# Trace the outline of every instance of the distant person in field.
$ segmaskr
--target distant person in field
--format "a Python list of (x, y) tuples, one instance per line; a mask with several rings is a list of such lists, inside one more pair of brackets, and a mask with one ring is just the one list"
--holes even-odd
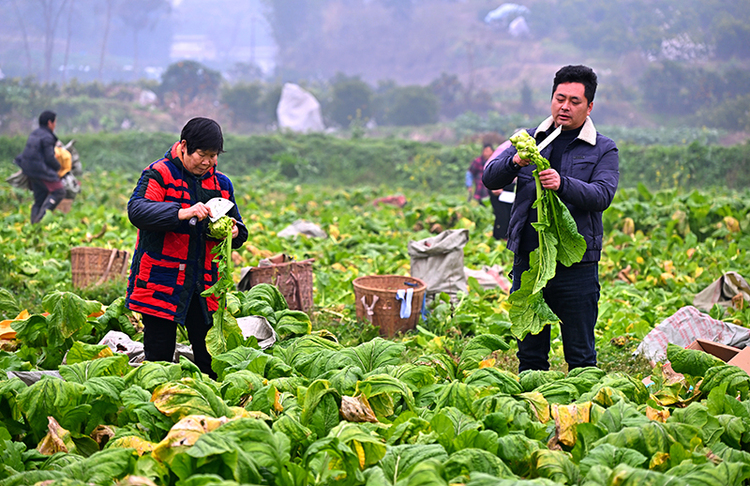
[[(216, 296), (204, 297), (200, 295), (218, 280), (218, 270), (211, 251), (218, 242), (207, 236), (206, 229), (211, 211), (205, 203), (216, 196), (234, 201), (233, 185), (228, 177), (216, 170), (219, 154), (223, 152), (223, 136), (219, 124), (209, 118), (193, 118), (183, 127), (179, 141), (173, 144), (163, 157), (150, 164), (143, 172), (128, 203), (128, 215), (131, 223), (139, 230), (129, 278), (126, 304), (129, 309), (143, 314), (145, 360), (171, 362), (175, 351), (177, 326), (182, 324), (186, 328), (194, 355), (194, 361), (201, 371), (215, 378), (205, 340), (212, 323), (212, 314), (219, 307)], [(248, 233), (236, 205), (227, 213), (234, 221), (232, 247), (239, 248), (247, 239)], [(190, 224), (194, 216), (198, 224)]]
[[(562, 133), (540, 154), (550, 161), (551, 167), (539, 173), (542, 188), (555, 191), (569, 210), (588, 246), (581, 261), (569, 267), (558, 264), (555, 277), (549, 281), (543, 291), (545, 301), (561, 320), (561, 332), (565, 358), (569, 369), (597, 365), (594, 330), (598, 315), (598, 303), (600, 292), (598, 268), (603, 238), (602, 212), (611, 204), (617, 188), (619, 177), (618, 149), (612, 140), (598, 133), (590, 117), (597, 85), (597, 76), (591, 68), (579, 65), (563, 67), (556, 73), (553, 84), (550, 116), (536, 128), (527, 131), (540, 143), (557, 127), (562, 125)], [(529, 255), (538, 245), (538, 234), (530, 224), (538, 219), (532, 204), (536, 198), (535, 182), (532, 173), (535, 167), (519, 157), (515, 148), (510, 148), (488, 163), (482, 179), (489, 189), (502, 188), (517, 177), (516, 196), (510, 219), (507, 248), (515, 253), (512, 292), (519, 289), (523, 272), (530, 268)], [(550, 327), (546, 326), (538, 335), (528, 335), (518, 343), (519, 370), (549, 370)]]
[(31, 209), (31, 222), (35, 224), (41, 221), (47, 211), (51, 211), (55, 209), (65, 196), (65, 190), (58, 173), (61, 169), (61, 164), (55, 156), (55, 149), (58, 139), (54, 132), (56, 125), (56, 114), (51, 111), (45, 111), (40, 114), (38, 121), (39, 125), (29, 136), (23, 152), (14, 160), (29, 181), (34, 197), (34, 203)]
[[(497, 240), (507, 240), (507, 236), (512, 206), (514, 199), (515, 180), (503, 188), (489, 190), (489, 197), (495, 217), (493, 228), (493, 237)], [(510, 141), (505, 141), (494, 151), (486, 163), (500, 155), (506, 149), (512, 145)]]
[(481, 155), (473, 160), (468, 169), (465, 176), (465, 184), (468, 191), (468, 200), (474, 199), (481, 204), (484, 204), (483, 200), (487, 198), (489, 194), (488, 189), (483, 185), (482, 178), (485, 164), (489, 159), (493, 152), (493, 146), (489, 143), (484, 143)]

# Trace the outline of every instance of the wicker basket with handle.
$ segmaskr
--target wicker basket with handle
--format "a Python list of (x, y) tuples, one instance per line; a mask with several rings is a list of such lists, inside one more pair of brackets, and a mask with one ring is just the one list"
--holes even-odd
[(122, 278), (126, 275), (130, 261), (128, 252), (123, 250), (91, 247), (73, 247), (71, 251), (71, 270), (73, 287), (82, 288), (92, 285), (100, 285), (107, 281)]
[(313, 307), (313, 275), (312, 266), (314, 259), (299, 261), (288, 261), (281, 263), (271, 263), (263, 266), (249, 267), (247, 272), (241, 280), (237, 289), (243, 291), (262, 283), (267, 283), (276, 286), (285, 298), (289, 309), (309, 312)]
[[(371, 275), (359, 277), (353, 281), (356, 305), (356, 315), (359, 320), (367, 320), (380, 329), (380, 334), (392, 338), (395, 334), (415, 328), (421, 312), (426, 288), (425, 282), (417, 278), (407, 276), (391, 275)], [(401, 318), (402, 301), (397, 299), (398, 290), (412, 290), (410, 315), (406, 318)]]

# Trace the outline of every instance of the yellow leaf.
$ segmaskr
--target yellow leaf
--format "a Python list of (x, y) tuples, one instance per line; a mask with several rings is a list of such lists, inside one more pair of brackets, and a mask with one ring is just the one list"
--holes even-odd
[(649, 465), (649, 470), (655, 470), (660, 471), (666, 469), (668, 465), (670, 457), (669, 453), (663, 452), (656, 452), (651, 458)]
[(658, 410), (647, 405), (646, 411), (646, 415), (649, 420), (657, 421), (662, 423), (666, 423), (667, 419), (670, 417), (670, 413), (669, 409)]
[(636, 259), (636, 263), (641, 264), (642, 264), (646, 261), (640, 256), (639, 255)]
[(275, 392), (274, 405), (273, 403), (274, 411), (278, 412), (279, 413), (283, 412), (284, 408), (280, 401), (281, 397), (281, 393), (277, 390)]
[(479, 367), (480, 369), (485, 368), (489, 368), (494, 367), (496, 360), (493, 358), (489, 358), (485, 360), (484, 360), (479, 363)]
[(358, 457), (360, 468), (360, 469), (364, 470), (365, 466), (365, 453), (364, 449), (362, 445), (359, 441), (355, 440), (353, 440), (354, 447)]
[(739, 221), (735, 218), (731, 216), (725, 216), (723, 220), (726, 227), (728, 231), (732, 233), (736, 233), (740, 232), (740, 226)]
[(340, 235), (340, 231), (337, 225), (333, 224), (330, 224), (328, 228), (328, 234), (335, 240), (333, 241), (337, 241)]
[(588, 423), (590, 419), (591, 402), (584, 402), (586, 403), (565, 405), (555, 404), (551, 404), (551, 414), (555, 421), (555, 435), (552, 440), (563, 444), (570, 447), (575, 446), (577, 435), (575, 425), (582, 423)]
[(215, 429), (230, 420), (227, 417), (215, 418), (203, 415), (191, 415), (182, 419), (172, 427), (165, 438), (160, 442), (156, 446), (153, 450), (153, 456), (157, 459), (163, 462), (169, 462), (169, 459), (175, 454), (186, 447), (192, 446), (202, 435)]
[(147, 453), (151, 453), (155, 448), (157, 444), (143, 439), (136, 436), (124, 436), (110, 441), (108, 443), (108, 447), (123, 448), (133, 448), (139, 456)]

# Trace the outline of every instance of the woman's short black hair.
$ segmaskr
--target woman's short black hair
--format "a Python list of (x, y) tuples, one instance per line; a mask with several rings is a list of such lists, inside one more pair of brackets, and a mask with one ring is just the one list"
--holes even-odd
[(48, 126), (48, 122), (52, 121), (53, 123), (56, 119), (56, 113), (52, 112), (53, 111), (46, 110), (40, 114), (38, 121), (40, 127), (46, 127)]
[(223, 137), (220, 125), (215, 121), (211, 119), (202, 117), (196, 117), (187, 122), (183, 128), (179, 139), (187, 141), (187, 150), (188, 156), (198, 150), (215, 152), (218, 154), (223, 153)]
[(559, 84), (570, 83), (581, 83), (584, 87), (584, 95), (589, 103), (593, 102), (597, 86), (597, 76), (591, 68), (583, 65), (568, 65), (558, 70), (554, 78), (552, 94), (553, 96)]

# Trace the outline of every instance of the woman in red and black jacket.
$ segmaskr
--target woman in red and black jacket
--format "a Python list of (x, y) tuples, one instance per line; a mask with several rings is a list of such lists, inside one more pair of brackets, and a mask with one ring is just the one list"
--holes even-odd
[[(184, 126), (180, 138), (163, 157), (149, 165), (143, 172), (128, 203), (128, 215), (132, 224), (138, 228), (138, 236), (130, 273), (127, 295), (127, 307), (143, 315), (145, 359), (151, 361), (172, 361), (175, 349), (177, 324), (186, 326), (196, 365), (211, 377), (216, 377), (211, 368), (211, 358), (206, 348), (205, 337), (212, 324), (211, 314), (219, 307), (215, 296), (201, 297), (200, 293), (213, 285), (218, 279), (218, 269), (210, 250), (219, 242), (207, 236), (206, 228), (211, 211), (205, 203), (216, 196), (234, 201), (233, 187), (229, 178), (216, 170), (218, 155), (223, 152), (223, 137), (220, 126), (215, 121), (205, 118), (194, 118)], [(232, 247), (239, 248), (247, 239), (248, 233), (242, 221), (238, 208), (235, 204), (228, 214), (234, 221)]]

